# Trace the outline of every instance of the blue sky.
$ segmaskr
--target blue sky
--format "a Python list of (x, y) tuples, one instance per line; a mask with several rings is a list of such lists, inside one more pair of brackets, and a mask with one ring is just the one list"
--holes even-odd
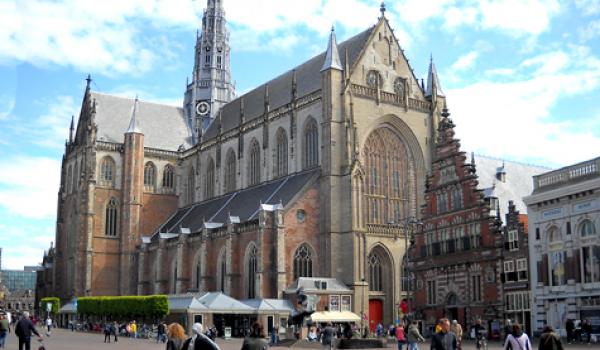
[[(55, 218), (60, 164), (71, 115), (78, 115), (87, 73), (92, 74), (94, 90), (180, 106), (187, 76), (191, 74), (196, 31), (199, 26), (205, 1), (168, 0), (70, 1), (0, 0), (0, 170), (0, 247), (4, 247), (2, 267), (15, 268), (38, 263), (54, 237)], [(497, 157), (553, 167), (559, 167), (599, 156), (600, 142), (600, 0), (577, 0), (561, 2), (550, 0), (408, 0), (387, 2), (387, 15), (417, 77), (425, 77), (430, 55), (434, 58), (463, 149)], [(325, 49), (330, 26), (334, 23), (339, 42), (376, 23), (379, 12), (379, 1), (355, 0), (224, 0), (231, 33), (232, 69), (238, 93), (242, 93), (302, 62)]]

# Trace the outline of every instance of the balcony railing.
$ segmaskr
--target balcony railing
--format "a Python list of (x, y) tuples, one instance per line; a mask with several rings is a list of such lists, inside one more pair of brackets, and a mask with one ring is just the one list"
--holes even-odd
[(544, 187), (559, 184), (563, 184), (579, 178), (591, 175), (600, 175), (600, 157), (594, 159), (563, 168), (540, 175), (534, 176), (534, 189), (538, 189)]

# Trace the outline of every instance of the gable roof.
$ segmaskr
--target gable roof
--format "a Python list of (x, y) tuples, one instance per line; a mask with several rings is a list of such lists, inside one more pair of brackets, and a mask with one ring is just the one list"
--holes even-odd
[[(186, 148), (191, 147), (191, 132), (185, 119), (183, 108), (143, 101), (139, 101), (135, 117), (135, 125), (144, 135), (144, 147), (175, 151), (182, 145)], [(89, 96), (96, 101), (96, 109), (95, 122), (98, 127), (97, 140), (115, 143), (123, 143), (125, 134), (132, 119), (132, 110), (135, 100), (92, 91)]]
[(211, 311), (218, 311), (230, 313), (254, 313), (255, 309), (221, 292), (210, 292), (197, 299), (202, 305)]
[(335, 292), (343, 292), (352, 293), (352, 291), (343, 283), (335, 278), (321, 277), (300, 277), (295, 281), (288, 287), (283, 291), (288, 294), (293, 294), (302, 291), (312, 293)]
[[(268, 85), (269, 97), (269, 108), (273, 110), (292, 102), (292, 85), (294, 73), (296, 74), (297, 90), (297, 97), (301, 97), (321, 89), (321, 70), (326, 57), (325, 51), (311, 59), (239, 97), (222, 107), (220, 121), (218, 116), (207, 129), (204, 135), (204, 140), (209, 140), (218, 136), (220, 126), (223, 133), (240, 126), (241, 101), (244, 100), (244, 117), (246, 121), (254, 120), (265, 113), (265, 86)], [(348, 65), (352, 66), (358, 59), (363, 48), (371, 34), (374, 26), (350, 38), (338, 45), (342, 67), (346, 65), (346, 50), (348, 58)]]
[[(527, 207), (523, 201), (523, 197), (530, 195), (533, 190), (533, 176), (549, 171), (549, 168), (521, 163), (512, 161), (507, 161), (495, 158), (478, 155), (474, 155), (477, 174), (479, 183), (478, 188), (483, 190), (486, 198), (494, 196), (499, 199), (501, 218), (504, 223), (506, 214), (508, 210), (508, 202), (512, 200), (517, 210), (522, 214), (527, 214)], [(502, 169), (506, 174), (504, 183), (496, 179), (496, 173)]]
[(182, 295), (169, 295), (168, 298), (169, 309), (172, 311), (183, 311), (192, 310), (196, 311), (203, 310), (207, 310), (207, 307), (203, 304), (197, 299), (197, 295), (191, 294), (184, 294)]

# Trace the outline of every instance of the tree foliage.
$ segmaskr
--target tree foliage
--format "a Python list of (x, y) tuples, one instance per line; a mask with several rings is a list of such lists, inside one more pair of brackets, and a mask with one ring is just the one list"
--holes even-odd
[(80, 314), (100, 316), (108, 316), (120, 318), (125, 317), (138, 317), (161, 318), (169, 314), (169, 307), (166, 295), (152, 295), (150, 296), (110, 296), (88, 297), (82, 297), (78, 298), (77, 307), (77, 313)]
[(45, 297), (40, 300), (42, 307), (42, 308), (45, 312), (47, 303), (52, 303), (51, 312), (55, 314), (59, 311), (61, 305), (60, 304), (60, 299), (57, 297)]

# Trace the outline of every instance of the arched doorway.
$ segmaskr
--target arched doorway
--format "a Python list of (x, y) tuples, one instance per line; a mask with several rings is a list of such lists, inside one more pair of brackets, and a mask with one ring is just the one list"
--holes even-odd
[(381, 245), (376, 245), (371, 251), (367, 258), (367, 271), (369, 290), (369, 328), (373, 331), (379, 322), (385, 325), (392, 323), (393, 321), (395, 307), (394, 302), (394, 282), (393, 263), (389, 252)]
[(457, 295), (453, 292), (452, 292), (447, 295), (446, 300), (446, 309), (444, 310), (445, 315), (444, 316), (450, 320), (458, 320), (458, 310), (457, 306), (458, 302), (457, 299)]

